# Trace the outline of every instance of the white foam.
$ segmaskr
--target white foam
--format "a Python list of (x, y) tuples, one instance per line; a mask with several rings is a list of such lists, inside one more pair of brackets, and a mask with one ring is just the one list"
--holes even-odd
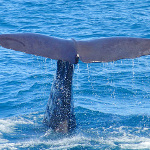
[[(40, 148), (41, 145), (45, 146), (48, 149), (58, 150), (61, 149), (68, 149), (80, 146), (81, 147), (87, 146), (92, 148), (94, 147), (98, 147), (101, 145), (106, 145), (110, 147), (110, 148), (114, 147), (119, 147), (122, 149), (150, 149), (150, 140), (149, 138), (134, 136), (128, 136), (126, 135), (122, 137), (111, 137), (107, 139), (103, 139), (102, 137), (94, 137), (96, 138), (91, 137), (87, 137), (83, 135), (79, 134), (77, 135), (72, 137), (68, 137), (60, 139), (55, 140), (45, 139), (39, 137), (38, 139), (30, 139), (27, 141), (18, 141), (15, 143), (6, 143), (8, 141), (3, 141), (4, 143), (0, 142), (0, 149), (6, 149), (4, 148), (15, 150), (15, 149), (24, 148), (24, 149), (27, 148), (28, 150), (29, 146), (31, 148)], [(91, 145), (91, 141), (94, 141), (95, 145)]]
[(8, 140), (1, 138), (0, 139), (0, 144), (7, 143), (8, 141)]
[(13, 150), (20, 148), (30, 148), (28, 147), (33, 148), (31, 147), (35, 148), (41, 145), (44, 145), (50, 147), (47, 149), (54, 149), (52, 150), (57, 149), (57, 150), (60, 149), (65, 149), (72, 148), (78, 146), (84, 146), (88, 145), (88, 143), (90, 139), (88, 138), (82, 137), (84, 136), (77, 135), (77, 136), (65, 138), (57, 140), (49, 140), (35, 139), (31, 139), (27, 141), (19, 141), (16, 143), (8, 143), (0, 144), (0, 149), (6, 149), (4, 148), (11, 149), (15, 149)]
[(23, 118), (18, 118), (20, 119), (16, 118), (18, 119), (14, 118), (12, 119), (7, 119), (3, 120), (5, 119), (0, 119), (0, 133), (10, 133), (14, 131), (14, 127), (18, 124), (33, 124), (35, 123), (31, 121)]
[(5, 119), (0, 119), (0, 149), (9, 149), (13, 150), (17, 149), (17, 146), (21, 144), (17, 143), (11, 143), (9, 140), (4, 138), (3, 135), (4, 134), (8, 134), (12, 135), (10, 134), (14, 133), (15, 127), (19, 124), (33, 124), (33, 122), (29, 120), (22, 118), (14, 118), (12, 119), (7, 119), (3, 120)]
[(0, 122), (0, 132), (3, 133), (1, 132), (6, 133), (8, 133), (13, 132), (13, 128), (12, 127), (14, 126), (14, 122), (13, 121), (9, 119), (5, 120), (1, 119)]
[(141, 138), (138, 143), (136, 140), (134, 143), (122, 144), (120, 146), (121, 148), (126, 149), (141, 149), (139, 150), (146, 149), (150, 149), (150, 139), (143, 138), (143, 141)]
[[(110, 141), (113, 143), (114, 143), (114, 145), (118, 146), (123, 149), (141, 149), (139, 150), (146, 149), (150, 149), (150, 138), (143, 137), (139, 136), (129, 133), (126, 133), (125, 130), (123, 136), (115, 137), (111, 137), (107, 140)], [(149, 130), (146, 128), (144, 129), (142, 130)], [(122, 133), (124, 132), (122, 131), (121, 131)], [(139, 129), (140, 131), (140, 128)]]
[[(77, 134), (73, 136), (66, 137), (60, 138), (55, 138), (55, 136), (52, 140), (51, 136), (53, 136), (53, 132), (49, 129), (45, 134), (45, 130), (43, 133), (43, 130), (36, 135), (36, 138), (27, 139), (25, 135), (25, 140), (19, 139), (15, 141), (7, 141), (10, 139), (4, 139), (3, 134), (6, 133), (11, 136), (11, 134), (18, 134), (18, 131), (14, 129), (18, 125), (23, 124), (22, 125), (26, 124), (33, 125), (34, 123), (35, 122), (24, 118), (14, 118), (12, 119), (0, 119), (0, 149), (10, 149), (14, 150), (24, 148), (24, 149), (33, 148), (38, 149), (42, 146), (42, 147), (46, 147), (48, 149), (54, 149), (52, 150), (59, 149), (68, 149), (76, 147), (85, 147), (87, 146), (92, 149), (94, 146), (94, 148), (102, 146), (106, 146), (112, 148), (118, 147), (122, 149), (150, 149), (150, 138), (142, 137), (137, 135), (140, 134), (141, 136), (140, 132), (145, 132), (149, 131), (149, 128), (144, 128), (136, 127), (133, 129), (131, 129), (127, 126), (122, 126), (117, 128), (113, 128), (113, 126), (112, 126), (108, 128), (104, 128), (104, 133), (109, 134), (108, 137), (104, 138), (103, 136), (99, 136), (99, 133), (95, 130), (89, 130), (89, 132), (85, 131), (86, 135), (85, 136), (84, 131), (80, 132)], [(31, 120), (34, 120), (33, 116)], [(43, 134), (43, 136), (40, 135)]]

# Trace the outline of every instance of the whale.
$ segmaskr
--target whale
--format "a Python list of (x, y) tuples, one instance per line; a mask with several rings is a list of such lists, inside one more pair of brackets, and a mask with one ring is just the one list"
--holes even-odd
[(66, 39), (62, 39), (39, 34), (31, 33), (17, 33), (13, 34), (0, 34), (0, 46), (5, 48), (23, 52), (26, 53), (44, 57), (57, 60), (57, 66), (56, 75), (53, 82), (51, 89), (50, 96), (47, 104), (46, 109), (44, 116), (43, 123), (50, 127), (53, 131), (63, 133), (68, 133), (72, 131), (76, 128), (76, 121), (74, 111), (73, 96), (72, 91), (72, 83), (73, 73), (76, 65), (80, 60), (85, 63), (108, 62), (115, 61), (121, 59), (132, 59), (146, 55), (150, 55), (150, 39), (146, 38), (124, 37), (114, 37), (84, 40)]
[(72, 95), (72, 81), (73, 73), (75, 65), (68, 62), (67, 61), (65, 62), (61, 60), (58, 60), (57, 63), (57, 69), (55, 78), (51, 89), (49, 101), (48, 101), (45, 114), (44, 117), (43, 123), (47, 125), (57, 132), (66, 133), (70, 132), (74, 130), (76, 126), (76, 121), (74, 113), (74, 107)]

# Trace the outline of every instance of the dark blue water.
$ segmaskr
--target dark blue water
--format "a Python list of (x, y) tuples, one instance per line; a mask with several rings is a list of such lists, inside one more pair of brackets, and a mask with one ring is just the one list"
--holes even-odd
[[(142, 149), (146, 150), (150, 149), (150, 70), (150, 56), (146, 56), (131, 60), (120, 60), (116, 62), (85, 64), (81, 62), (76, 66), (73, 82), (75, 112), (78, 126), (75, 133), (71, 135), (62, 135), (54, 133), (43, 125), (42, 122), (51, 87), (56, 70), (56, 61), (23, 53), (5, 49), (0, 46), (0, 149), (6, 149), (10, 150), (21, 149), (43, 149), (67, 149), (76, 150), (85, 149), (89, 150), (94, 149), (114, 150), (127, 149)], [(141, 1), (133, 0), (128, 1), (124, 0), (85, 0), (81, 1), (77, 0), (59, 0), (55, 1), (51, 0), (0, 0), (0, 34), (6, 33), (27, 32), (38, 33), (56, 37), (68, 39), (72, 38), (79, 39), (87, 39), (116, 36), (124, 36), (150, 38), (150, 0), (145, 0)]]

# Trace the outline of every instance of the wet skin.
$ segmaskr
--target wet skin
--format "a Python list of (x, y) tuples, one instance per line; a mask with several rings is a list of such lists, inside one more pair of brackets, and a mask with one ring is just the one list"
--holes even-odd
[(72, 79), (75, 65), (68, 62), (63, 62), (65, 61), (58, 60), (57, 63), (57, 67), (56, 76), (53, 83), (50, 94), (50, 96), (49, 100), (47, 104), (46, 111), (45, 113), (43, 122), (55, 131), (57, 131), (56, 132), (67, 133), (73, 130), (76, 126), (76, 122), (74, 112), (74, 107), (72, 99)]

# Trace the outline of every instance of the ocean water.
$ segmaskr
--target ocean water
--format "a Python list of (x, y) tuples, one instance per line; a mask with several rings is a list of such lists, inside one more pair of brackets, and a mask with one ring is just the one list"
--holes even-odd
[[(150, 56), (145, 56), (134, 59), (119, 60), (115, 62), (105, 63), (99, 63), (85, 64), (80, 61), (76, 66), (73, 81), (73, 92), (76, 118), (78, 126), (74, 134), (68, 135), (57, 134), (42, 124), (43, 118), (51, 87), (56, 70), (56, 61), (6, 49), (0, 47), (0, 149), (5, 150), (27, 149), (36, 150), (46, 150), (51, 149), (58, 150), (97, 150), (129, 150), (133, 149), (146, 150), (150, 150), (150, 60)], [(9, 33), (23, 33), (27, 32), (38, 33), (65, 39), (75, 38), (76, 39), (89, 39), (105, 37), (120, 36), (124, 36), (150, 38), (150, 0), (139, 1), (135, 0), (81, 0), (83, 1), (75, 0), (40, 0), (0, 0), (0, 34)]]

